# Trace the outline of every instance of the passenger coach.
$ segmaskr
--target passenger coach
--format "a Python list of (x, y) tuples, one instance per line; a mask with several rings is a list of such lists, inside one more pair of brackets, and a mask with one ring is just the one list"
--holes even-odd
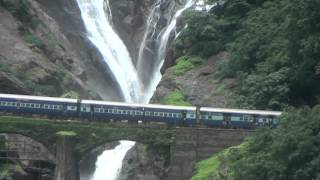
[(0, 94), (0, 111), (21, 114), (37, 114), (69, 118), (75, 118), (105, 121), (120, 121), (124, 120), (130, 122), (159, 122), (174, 125), (179, 125), (192, 126), (196, 124), (213, 127), (228, 128), (252, 128), (264, 126), (273, 127), (277, 126), (277, 117), (282, 113), (275, 111), (241, 110), (242, 109), (228, 109), (205, 107), (183, 106), (160, 105), (148, 104), (131, 104), (127, 103), (87, 100), (80, 100), (64, 98), (59, 98), (21, 95)]

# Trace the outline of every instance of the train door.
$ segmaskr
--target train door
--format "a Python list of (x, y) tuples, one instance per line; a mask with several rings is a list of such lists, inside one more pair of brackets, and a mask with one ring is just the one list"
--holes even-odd
[(95, 119), (95, 115), (94, 106), (92, 103), (90, 106), (90, 119), (94, 121)]
[(224, 114), (223, 117), (223, 126), (227, 128), (229, 128), (231, 125), (231, 115), (229, 114)]

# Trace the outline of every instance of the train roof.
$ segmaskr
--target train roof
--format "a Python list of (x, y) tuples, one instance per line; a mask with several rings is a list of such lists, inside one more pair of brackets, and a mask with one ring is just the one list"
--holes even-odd
[(196, 107), (188, 106), (177, 106), (167, 105), (149, 104), (136, 104), (132, 103), (116, 102), (105, 101), (87, 100), (83, 100), (80, 102), (87, 104), (105, 105), (111, 105), (120, 106), (133, 107), (150, 108), (168, 109), (185, 110), (196, 110)]
[(211, 112), (229, 113), (236, 113), (247, 114), (251, 114), (268, 115), (273, 115), (277, 116), (281, 115), (282, 112), (278, 111), (270, 111), (258, 110), (254, 110), (238, 109), (233, 109), (217, 108), (206, 107), (202, 107), (201, 106), (200, 111)]
[(10, 98), (24, 100), (32, 100), (47, 101), (62, 102), (77, 103), (77, 100), (76, 99), (62, 98), (49, 97), (37, 96), (23, 95), (7, 94), (0, 94), (0, 98)]

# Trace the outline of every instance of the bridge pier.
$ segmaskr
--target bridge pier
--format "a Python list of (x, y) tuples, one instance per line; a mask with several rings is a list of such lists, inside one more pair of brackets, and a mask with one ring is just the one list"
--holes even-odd
[(66, 135), (60, 134), (58, 133), (59, 136), (57, 144), (56, 157), (57, 164), (55, 172), (55, 180), (79, 180), (78, 165), (75, 155), (74, 148), (74, 136), (72, 135)]
[(206, 159), (210, 157), (214, 154), (226, 148), (240, 144), (244, 139), (245, 137), (249, 136), (255, 132), (251, 130), (241, 130), (239, 129), (235, 130), (227, 129), (187, 128), (176, 128), (176, 140), (173, 155), (171, 159), (168, 178), (167, 180), (183, 180), (190, 179), (192, 176), (194, 168), (197, 162), (201, 160)]

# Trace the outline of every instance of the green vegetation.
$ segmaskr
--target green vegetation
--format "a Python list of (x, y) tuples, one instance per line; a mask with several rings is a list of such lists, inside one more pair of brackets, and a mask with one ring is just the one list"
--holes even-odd
[(195, 67), (202, 64), (204, 60), (201, 58), (196, 56), (192, 57), (187, 56), (183, 56), (177, 59), (177, 63), (174, 67), (174, 69), (175, 75), (179, 76), (184, 74)]
[(182, 93), (183, 92), (179, 90), (175, 90), (171, 92), (164, 98), (164, 100), (160, 103), (170, 105), (187, 106), (191, 104), (186, 101), (186, 96)]
[(77, 99), (80, 97), (78, 93), (73, 91), (69, 91), (67, 92), (60, 97), (66, 98)]
[(0, 167), (0, 179), (7, 180), (12, 180), (12, 177), (14, 173), (18, 172), (22, 173), (23, 171), (22, 167), (18, 164), (15, 164), (11, 162), (7, 162), (9, 163), (4, 163), (2, 164), (1, 162)]
[[(282, 117), (280, 126), (276, 129), (260, 129), (256, 136), (247, 141), (247, 146), (234, 151), (230, 151), (226, 161), (222, 163), (218, 157), (219, 163), (215, 162), (218, 158), (213, 158), (211, 162), (206, 161), (199, 165), (199, 174), (202, 168), (210, 167), (215, 172), (210, 174), (215, 176), (217, 163), (220, 167), (227, 166), (225, 179), (238, 180), (246, 179), (251, 180), (267, 180), (272, 179), (285, 180), (315, 179), (320, 178), (319, 159), (320, 141), (319, 143), (320, 121), (319, 117), (320, 89), (320, 37), (320, 1), (316, 0), (301, 1), (297, 0), (227, 0), (214, 7), (211, 11), (186, 12), (184, 20), (189, 26), (181, 34), (173, 46), (175, 57), (194, 56), (205, 59), (223, 51), (229, 52), (230, 57), (218, 63), (219, 78), (233, 78), (237, 83), (230, 97), (237, 107), (245, 108), (283, 110), (294, 108)], [(218, 87), (218, 92), (223, 91), (224, 87)], [(207, 2), (218, 2), (215, 0), (207, 0)], [(212, 178), (205, 175), (203, 179)]]
[(202, 162), (197, 163), (196, 169), (197, 169), (196, 173), (192, 178), (191, 180), (211, 180), (213, 176), (214, 177), (218, 177), (219, 175), (219, 167), (220, 163), (219, 159), (221, 155), (221, 153), (219, 153), (206, 160), (200, 161)]
[(174, 66), (175, 70), (176, 71), (174, 71), (176, 75), (182, 75), (186, 73), (188, 71), (195, 67), (193, 63), (187, 58), (189, 57), (184, 56), (182, 57), (180, 57), (177, 61), (179, 62)]
[(64, 136), (76, 136), (77, 134), (75, 132), (71, 131), (60, 131), (56, 133), (57, 135)]
[(41, 49), (44, 49), (46, 46), (44, 42), (36, 36), (29, 32), (27, 32), (23, 34), (23, 39), (28, 43), (37, 47)]
[[(280, 118), (281, 123), (277, 129), (260, 129), (254, 137), (247, 139), (245, 143), (235, 148), (229, 148), (228, 153), (223, 152), (218, 154), (207, 160), (203, 161), (198, 164), (198, 172), (194, 175), (193, 180), (203, 180), (215, 178), (218, 180), (221, 174), (228, 180), (268, 180), (272, 179), (281, 180), (294, 180), (315, 179), (319, 178), (320, 166), (319, 168), (320, 158), (320, 106), (317, 106), (312, 109), (309, 108), (291, 109)], [(217, 169), (217, 163), (219, 166)]]
[(320, 53), (319, 38), (320, 26), (319, 22), (320, 14), (320, 3), (316, 0), (303, 1), (295, 0), (282, 0), (278, 1), (268, 0), (253, 1), (251, 0), (238, 0), (236, 1), (228, 0), (223, 3), (221, 3), (208, 12), (204, 11), (193, 11), (186, 13), (184, 21), (190, 26), (181, 33), (173, 48), (177, 57), (186, 55), (202, 57), (204, 59), (222, 51), (230, 52), (231, 58), (219, 63), (219, 73), (222, 78), (229, 77), (236, 78), (238, 83), (234, 92), (237, 103), (239, 107), (266, 109), (275, 109), (279, 110), (291, 106), (295, 106), (308, 105), (313, 106), (319, 102), (320, 92), (320, 81), (319, 70), (320, 64), (318, 60)]

